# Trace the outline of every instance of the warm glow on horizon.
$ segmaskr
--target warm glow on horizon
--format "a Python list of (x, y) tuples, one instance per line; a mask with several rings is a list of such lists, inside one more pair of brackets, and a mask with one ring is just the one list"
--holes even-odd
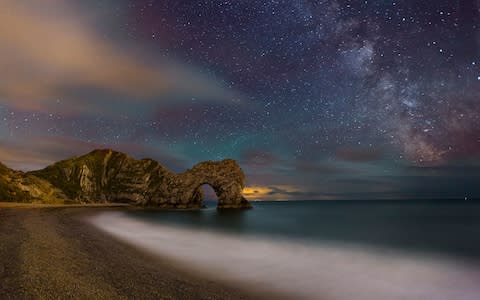
[(262, 198), (267, 195), (274, 190), (268, 187), (256, 186), (252, 186), (248, 187), (245, 187), (242, 192), (246, 199), (253, 199)]
[(248, 186), (244, 188), (242, 192), (245, 198), (249, 200), (288, 200), (292, 198), (292, 193), (299, 192), (299, 189), (296, 187), (287, 185), (265, 186), (253, 185), (255, 186)]

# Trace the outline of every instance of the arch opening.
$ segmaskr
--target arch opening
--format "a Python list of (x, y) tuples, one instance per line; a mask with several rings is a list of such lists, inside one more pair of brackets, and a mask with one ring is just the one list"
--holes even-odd
[(216, 207), (218, 204), (218, 197), (217, 193), (211, 185), (207, 183), (203, 183), (199, 188), (203, 196), (203, 205), (207, 207)]

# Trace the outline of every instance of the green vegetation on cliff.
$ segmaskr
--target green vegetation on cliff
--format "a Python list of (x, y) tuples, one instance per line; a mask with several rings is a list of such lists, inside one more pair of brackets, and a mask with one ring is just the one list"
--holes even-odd
[(137, 202), (139, 197), (135, 197), (131, 198), (132, 194), (140, 194), (147, 191), (149, 185), (154, 179), (169, 172), (151, 159), (136, 160), (122, 153), (109, 150), (95, 150), (85, 155), (58, 162), (41, 170), (29, 172), (29, 174), (49, 181), (56, 187), (63, 191), (70, 199), (74, 199), (82, 202), (109, 202), (113, 201), (120, 202)]
[(11, 202), (31, 202), (32, 198), (31, 198), (29, 193), (21, 190), (14, 185), (10, 184), (9, 183), (2, 180), (0, 180), (0, 201)]
[(20, 175), (19, 173), (12, 170), (0, 163), (0, 201), (13, 202), (30, 202), (32, 199), (31, 195), (27, 192), (19, 188), (16, 180)]
[(38, 202), (49, 203), (102, 203), (123, 202), (137, 205), (167, 208), (198, 208), (203, 207), (202, 201), (203, 197), (201, 185), (210, 184), (218, 195), (218, 208), (247, 208), (252, 207), (241, 194), (245, 181), (245, 177), (242, 170), (234, 160), (228, 159), (221, 161), (209, 161), (197, 164), (192, 168), (180, 174), (174, 174), (163, 167), (157, 162), (151, 159), (136, 160), (122, 153), (106, 149), (93, 151), (85, 155), (57, 162), (41, 170), (24, 173), (11, 170), (0, 164), (0, 199), (4, 201)]

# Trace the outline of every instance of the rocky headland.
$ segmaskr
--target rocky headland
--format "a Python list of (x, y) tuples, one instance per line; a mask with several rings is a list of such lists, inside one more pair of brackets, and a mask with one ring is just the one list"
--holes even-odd
[(12, 170), (0, 163), (0, 201), (77, 204), (78, 203), (125, 203), (141, 206), (165, 208), (203, 208), (203, 195), (201, 186), (207, 184), (212, 187), (218, 198), (218, 208), (251, 208), (250, 204), (242, 195), (245, 179), (244, 173), (234, 160), (211, 161), (201, 162), (185, 172), (177, 174), (168, 170), (152, 159), (136, 160), (125, 154), (107, 149), (93, 151), (85, 155), (57, 162), (41, 170), (26, 173)]

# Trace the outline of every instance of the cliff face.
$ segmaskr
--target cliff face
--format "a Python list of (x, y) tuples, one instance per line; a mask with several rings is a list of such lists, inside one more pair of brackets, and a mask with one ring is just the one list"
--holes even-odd
[(172, 173), (153, 160), (148, 159), (136, 160), (122, 153), (106, 150), (97, 150), (83, 156), (58, 162), (42, 170), (27, 173), (26, 176), (35, 178), (50, 183), (58, 190), (62, 191), (67, 198), (77, 202), (85, 203), (94, 202), (123, 202), (137, 205), (170, 208), (199, 208), (203, 206), (202, 202), (203, 198), (201, 185), (210, 184), (218, 196), (218, 208), (247, 208), (251, 207), (241, 194), (245, 180), (243, 172), (234, 160), (225, 160), (218, 162), (209, 161), (198, 164), (191, 169), (181, 174)]

